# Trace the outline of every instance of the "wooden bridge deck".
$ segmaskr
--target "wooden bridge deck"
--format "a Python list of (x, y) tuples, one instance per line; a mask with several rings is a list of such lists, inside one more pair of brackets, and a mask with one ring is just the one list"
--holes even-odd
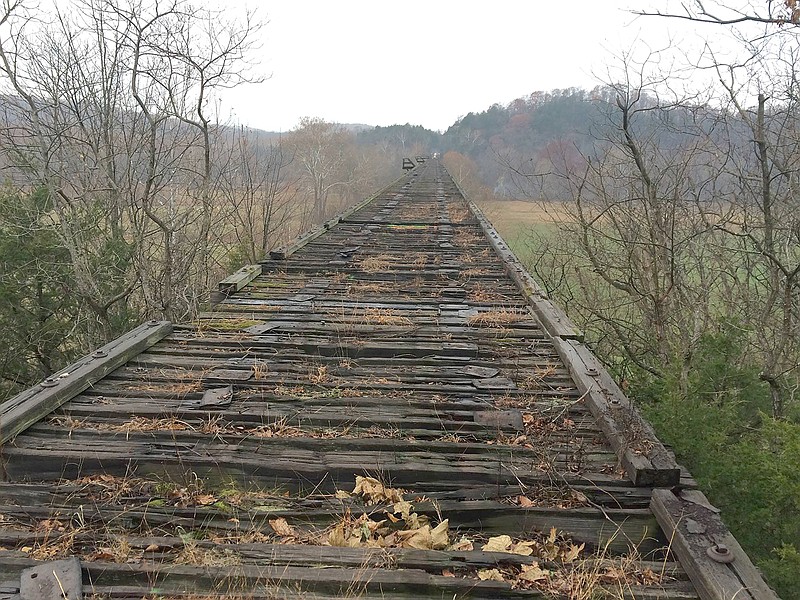
[[(618, 598), (774, 598), (714, 511), (586, 348), (564, 315), (544, 298), (479, 212), (467, 202), (439, 163), (429, 161), (344, 216), (223, 282), (224, 299), (194, 324), (151, 322), (0, 407), (3, 481), (0, 485), (0, 596), (14, 597), (29, 576), (22, 570), (65, 557), (79, 557), (85, 595), (120, 598), (164, 597), (437, 598), (595, 597), (585, 591), (602, 587)], [(714, 557), (706, 549), (727, 545)]]

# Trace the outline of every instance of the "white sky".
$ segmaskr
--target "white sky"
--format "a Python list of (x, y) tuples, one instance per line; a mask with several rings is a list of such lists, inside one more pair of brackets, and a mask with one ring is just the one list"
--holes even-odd
[[(249, 3), (268, 24), (262, 31), (261, 66), (270, 79), (225, 93), (222, 113), (230, 113), (234, 121), (270, 131), (290, 131), (303, 116), (320, 117), (333, 122), (384, 125), (411, 123), (442, 131), (469, 111), (483, 111), (495, 102), (504, 103), (537, 90), (571, 87), (593, 88), (598, 82), (593, 73), (601, 74), (612, 53), (630, 49), (633, 44), (657, 47), (676, 34), (678, 46), (694, 35), (679, 21), (651, 17), (636, 18), (624, 9), (656, 5), (664, 10), (665, 2), (622, 0), (599, 0), (572, 3), (565, 0), (292, 0), (263, 0)], [(720, 27), (700, 26), (701, 35), (721, 35)]]

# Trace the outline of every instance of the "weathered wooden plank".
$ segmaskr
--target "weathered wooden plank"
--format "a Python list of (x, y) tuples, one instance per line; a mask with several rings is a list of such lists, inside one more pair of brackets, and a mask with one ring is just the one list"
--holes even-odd
[(518, 458), (512, 447), (506, 459), (497, 453), (495, 462), (479, 456), (442, 456), (432, 453), (375, 453), (339, 451), (319, 452), (297, 447), (279, 452), (277, 446), (261, 443), (262, 449), (246, 452), (238, 447), (224, 447), (219, 444), (196, 444), (169, 442), (167, 436), (149, 443), (125, 441), (120, 434), (114, 441), (115, 449), (108, 448), (109, 440), (98, 439), (96, 444), (76, 446), (52, 443), (52, 450), (6, 448), (4, 466), (8, 481), (23, 481), (32, 477), (45, 479), (74, 478), (104, 472), (123, 477), (132, 472), (177, 480), (185, 474), (186, 464), (191, 464), (194, 473), (210, 482), (238, 481), (240, 485), (283, 486), (296, 491), (319, 489), (329, 492), (352, 485), (354, 473), (374, 472), (389, 478), (395, 485), (423, 490), (430, 487), (442, 489), (458, 486), (466, 488), (494, 483), (499, 486), (518, 484), (533, 487), (552, 480), (615, 480), (610, 476), (605, 476), (600, 465), (586, 465), (586, 476), (567, 467), (575, 462), (569, 455), (554, 459), (554, 463)]
[(231, 275), (227, 277), (218, 283), (218, 291), (227, 296), (239, 291), (251, 282), (257, 277), (262, 274), (262, 265), (258, 264), (251, 264), (243, 267)]
[[(514, 591), (508, 583), (430, 574), (416, 569), (378, 569), (326, 568), (279, 565), (238, 565), (234, 568), (225, 565), (209, 566), (166, 565), (148, 561), (134, 564), (123, 564), (95, 561), (82, 563), (84, 578), (98, 586), (120, 586), (143, 585), (163, 596), (192, 593), (205, 596), (215, 590), (224, 594), (261, 588), (284, 597), (284, 590), (323, 593), (333, 597), (363, 597), (369, 594), (394, 594), (399, 598), (417, 599), (421, 597), (468, 598), (545, 598), (541, 592)], [(21, 570), (37, 563), (29, 559), (3, 556), (0, 562), (0, 581), (19, 574)]]
[(38, 386), (22, 392), (0, 405), (0, 445), (6, 443), (28, 427), (95, 383), (112, 371), (168, 335), (172, 330), (172, 323), (164, 321), (151, 321), (136, 328), (48, 378)]
[[(536, 507), (527, 509), (489, 501), (443, 501), (437, 505), (427, 502), (414, 504), (414, 511), (437, 522), (440, 516), (448, 519), (451, 528), (472, 536), (472, 532), (479, 532), (484, 537), (510, 533), (515, 539), (533, 539), (554, 528), (577, 544), (585, 543), (589, 554), (599, 548), (614, 555), (626, 554), (634, 548), (640, 555), (660, 559), (668, 540), (660, 532), (657, 522), (649, 509), (609, 509), (581, 508), (567, 509)], [(193, 507), (187, 508), (144, 506), (109, 506), (101, 510), (94, 506), (84, 506), (80, 516), (87, 525), (101, 525), (107, 521), (126, 525), (129, 529), (162, 530), (190, 526), (193, 522), (202, 522), (206, 531), (264, 531), (272, 533), (268, 520), (282, 517), (290, 524), (312, 532), (323, 531), (331, 525), (341, 521), (343, 510), (364, 511), (363, 506), (338, 503), (314, 506), (297, 506), (295, 502), (274, 498), (263, 506), (237, 511), (238, 524), (230, 521), (230, 512), (209, 507)], [(33, 521), (58, 517), (64, 509), (57, 506), (1, 506), (6, 517)], [(369, 509), (379, 515), (384, 513), (378, 505)]]
[(651, 507), (660, 525), (671, 542), (671, 549), (680, 561), (703, 600), (778, 600), (777, 595), (768, 587), (755, 567), (702, 493), (697, 491), (685, 492), (676, 495), (672, 490), (658, 489), (653, 491)]
[(555, 347), (571, 374), (586, 403), (617, 454), (622, 465), (635, 485), (663, 487), (676, 486), (680, 479), (680, 471), (672, 455), (658, 439), (650, 424), (646, 422), (597, 358), (579, 341), (554, 338)]
[(20, 600), (46, 600), (50, 599), (73, 600), (80, 600), (83, 596), (81, 564), (77, 557), (55, 561), (50, 561), (32, 566), (22, 571), (20, 578)]

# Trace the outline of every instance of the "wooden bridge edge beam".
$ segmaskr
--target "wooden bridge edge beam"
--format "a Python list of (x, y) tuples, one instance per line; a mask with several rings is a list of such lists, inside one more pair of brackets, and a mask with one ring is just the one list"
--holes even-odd
[(666, 489), (655, 489), (653, 493), (650, 506), (660, 526), (670, 541), (670, 549), (678, 558), (702, 600), (779, 600), (778, 596), (769, 587), (758, 570), (719, 517), (719, 511), (710, 504), (702, 492), (695, 490), (686, 490), (677, 493)]
[(569, 371), (592, 414), (607, 437), (629, 479), (637, 486), (672, 487), (680, 482), (680, 470), (673, 456), (658, 439), (650, 424), (642, 417), (605, 368), (583, 343), (583, 335), (560, 308), (550, 301), (545, 292), (527, 271), (518, 258), (474, 202), (470, 201), (458, 183), (451, 179), (466, 202), (469, 210), (479, 223), (496, 254), (504, 264), (507, 273), (525, 297), (554, 343), (561, 359)]
[(59, 371), (39, 384), (24, 391), (0, 404), (0, 447), (4, 444), (88, 388), (111, 372), (156, 343), (171, 333), (174, 327), (170, 321), (149, 321), (110, 342), (71, 365)]
[(566, 339), (572, 339), (583, 340), (583, 334), (572, 322), (562, 309), (549, 300), (545, 291), (528, 272), (519, 259), (476, 204), (469, 199), (454, 179), (450, 178), (466, 202), (469, 210), (478, 222), (493, 249), (502, 262), (507, 273), (522, 294), (549, 335)]
[(607, 370), (586, 345), (579, 341), (555, 337), (553, 341), (557, 353), (569, 371), (588, 408), (608, 439), (628, 477), (636, 486), (671, 487), (679, 485), (681, 473), (673, 454), (661, 443), (651, 425), (644, 419)]

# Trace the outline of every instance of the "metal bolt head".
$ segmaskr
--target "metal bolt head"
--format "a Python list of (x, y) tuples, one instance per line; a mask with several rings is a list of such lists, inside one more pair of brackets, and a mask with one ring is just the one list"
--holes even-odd
[(709, 557), (716, 562), (724, 564), (732, 563), (736, 558), (724, 544), (717, 544), (709, 547), (706, 552)]

